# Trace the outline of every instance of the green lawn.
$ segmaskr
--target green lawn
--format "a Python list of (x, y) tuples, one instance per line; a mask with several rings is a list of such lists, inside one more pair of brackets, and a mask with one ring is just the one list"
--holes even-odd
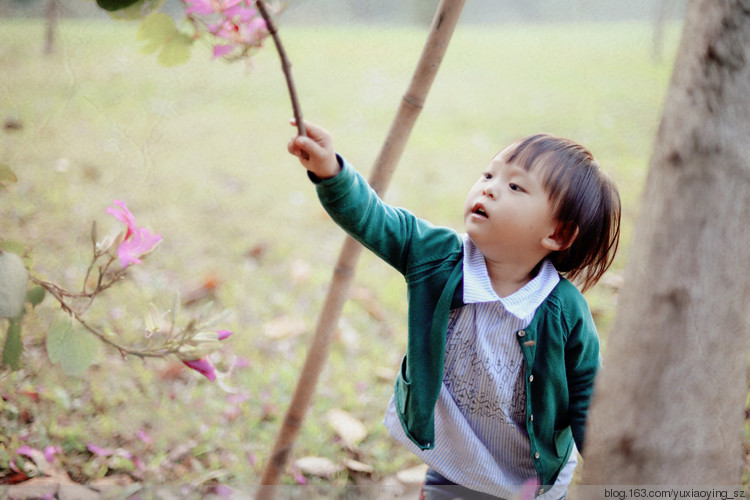
[[(63, 21), (56, 55), (42, 57), (43, 23), (0, 19), (0, 120), (14, 119), (24, 126), (19, 130), (0, 130), (0, 160), (16, 172), (20, 181), (0, 195), (0, 239), (23, 241), (33, 254), (37, 271), (69, 286), (81, 280), (88, 259), (90, 221), (97, 220), (101, 234), (115, 231), (118, 223), (104, 212), (114, 199), (124, 199), (141, 224), (165, 236), (163, 242), (124, 286), (112, 290), (93, 311), (98, 321), (118, 324), (126, 336), (138, 338), (149, 303), (168, 309), (174, 291), (191, 292), (207, 279), (218, 279), (215, 302), (233, 313), (226, 327), (235, 331), (218, 365), (230, 373), (216, 385), (183, 370), (175, 372), (171, 361), (122, 360), (117, 353), (102, 347), (98, 361), (82, 379), (68, 378), (47, 360), (43, 348), (44, 328), (57, 309), (49, 297), (25, 326), (23, 370), (0, 375), (0, 473), (20, 445), (63, 447), (59, 465), (81, 481), (128, 471), (150, 484), (196, 484), (218, 482), (243, 486), (257, 482), (297, 378), (343, 235), (325, 216), (303, 169), (286, 152), (291, 111), (277, 57), (270, 45), (247, 65), (212, 62), (207, 48), (195, 50), (189, 63), (176, 68), (159, 67), (154, 56), (140, 54), (133, 24), (93, 21)], [(661, 63), (653, 57), (652, 26), (636, 24), (459, 27), (386, 197), (437, 224), (460, 228), (463, 196), (490, 158), (514, 138), (540, 130), (570, 137), (588, 146), (619, 185), (624, 203), (624, 242), (612, 273), (621, 272), (678, 39), (678, 26), (669, 27)], [(305, 117), (332, 131), (338, 151), (365, 172), (369, 171), (420, 54), (425, 32), (417, 28), (282, 26), (281, 35), (287, 45)], [(392, 388), (379, 374), (396, 371), (405, 342), (405, 290), (401, 277), (369, 255), (362, 256), (356, 283), (357, 298), (346, 306), (329, 364), (291, 458), (320, 455), (338, 462), (352, 453), (342, 450), (324, 416), (331, 408), (343, 408), (365, 423), (369, 433), (355, 456), (373, 467), (376, 481), (418, 462), (391, 442), (380, 422)], [(616, 294), (601, 285), (587, 295), (605, 341)], [(129, 451), (142, 459), (147, 469), (138, 473), (127, 459), (91, 457), (87, 444)], [(353, 479), (341, 472), (332, 481), (341, 485)], [(143, 430), (153, 439), (149, 444), (135, 437)]]

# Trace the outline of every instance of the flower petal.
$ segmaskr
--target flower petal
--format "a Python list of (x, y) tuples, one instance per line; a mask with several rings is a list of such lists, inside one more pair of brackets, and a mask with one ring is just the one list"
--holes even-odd
[(112, 207), (108, 207), (106, 211), (117, 219), (126, 224), (127, 228), (127, 233), (124, 239), (128, 239), (137, 228), (133, 214), (127, 209), (125, 202), (116, 199), (112, 202), (121, 208), (119, 209)]
[(93, 443), (89, 443), (86, 448), (93, 454), (98, 456), (107, 457), (114, 455), (116, 451), (101, 447)]
[(140, 257), (152, 251), (163, 236), (151, 234), (146, 228), (136, 228), (131, 238), (123, 241), (117, 249), (117, 253), (123, 267), (126, 267), (131, 264), (137, 264), (141, 263)]
[(213, 51), (213, 57), (215, 58), (219, 58), (224, 56), (228, 54), (233, 50), (233, 46), (229, 45), (215, 45)]
[(217, 333), (219, 341), (223, 340), (227, 338), (233, 334), (233, 332), (228, 330), (219, 330)]

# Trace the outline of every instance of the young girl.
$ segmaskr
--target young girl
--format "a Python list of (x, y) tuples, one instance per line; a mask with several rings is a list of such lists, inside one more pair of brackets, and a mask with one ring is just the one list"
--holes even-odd
[(584, 291), (599, 280), (613, 260), (619, 242), (620, 202), (616, 188), (586, 149), (569, 140), (542, 134), (520, 139), (497, 154), (468, 193), (464, 208), (466, 235), (436, 227), (402, 209), (385, 204), (350, 165), (334, 152), (331, 136), (322, 129), (307, 123), (308, 137), (298, 136), (289, 140), (288, 151), (299, 158), (316, 187), (320, 201), (337, 224), (404, 275), (408, 289), (408, 346), (384, 421), (391, 435), (429, 465), (422, 498), (509, 498), (519, 493), (520, 485), (533, 481), (543, 499), (564, 497), (576, 466), (577, 450), (583, 450), (586, 417), (599, 360), (599, 341), (585, 298), (569, 280), (577, 281)]

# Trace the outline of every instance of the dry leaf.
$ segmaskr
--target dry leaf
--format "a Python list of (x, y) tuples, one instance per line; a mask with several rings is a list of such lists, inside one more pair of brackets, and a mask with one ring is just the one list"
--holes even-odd
[(24, 453), (33, 461), (36, 466), (36, 469), (41, 473), (54, 479), (59, 484), (69, 484), (73, 482), (66, 471), (56, 467), (47, 460), (43, 452), (36, 449), (31, 448)]
[(329, 424), (345, 444), (350, 447), (355, 447), (366, 438), (368, 433), (364, 424), (346, 411), (339, 409), (332, 409), (327, 414), (327, 420)]
[(294, 259), (289, 266), (289, 277), (293, 286), (299, 286), (309, 281), (312, 275), (312, 267), (306, 262), (299, 259)]
[(343, 470), (342, 466), (336, 464), (327, 458), (321, 457), (308, 456), (299, 459), (295, 461), (295, 466), (304, 474), (325, 478), (329, 479), (339, 472)]
[(370, 465), (351, 459), (347, 458), (343, 460), (343, 465), (349, 470), (353, 472), (357, 472), (369, 474), (374, 472), (374, 467)]
[(304, 320), (298, 318), (284, 317), (280, 317), (264, 324), (263, 329), (264, 335), (271, 339), (278, 340), (294, 337), (301, 335), (307, 331), (307, 326)]

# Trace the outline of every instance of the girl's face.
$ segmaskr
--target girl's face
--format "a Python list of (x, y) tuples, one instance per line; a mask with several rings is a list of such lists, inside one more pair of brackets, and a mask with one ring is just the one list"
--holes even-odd
[(488, 258), (493, 256), (488, 253), (496, 249), (506, 258), (515, 255), (541, 255), (540, 260), (547, 254), (560, 249), (556, 236), (557, 222), (551, 202), (542, 182), (540, 168), (528, 170), (514, 163), (507, 163), (500, 152), (489, 164), (480, 178), (470, 190), (466, 198), (464, 209), (464, 216), (466, 231), (477, 246)]

